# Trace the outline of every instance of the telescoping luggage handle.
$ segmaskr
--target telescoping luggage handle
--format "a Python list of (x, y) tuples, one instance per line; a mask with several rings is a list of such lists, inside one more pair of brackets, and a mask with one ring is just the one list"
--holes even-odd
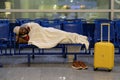
[(102, 23), (101, 26), (101, 43), (103, 40), (103, 26), (106, 27), (108, 27), (108, 42), (110, 42), (110, 23)]

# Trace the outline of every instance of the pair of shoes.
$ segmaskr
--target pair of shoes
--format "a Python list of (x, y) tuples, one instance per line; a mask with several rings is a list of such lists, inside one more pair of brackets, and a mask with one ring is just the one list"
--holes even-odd
[(73, 68), (78, 69), (88, 69), (88, 67), (84, 62), (78, 61), (74, 61), (72, 65)]
[(77, 70), (82, 69), (81, 65), (77, 62), (79, 61), (74, 61), (72, 65), (72, 68), (77, 69)]

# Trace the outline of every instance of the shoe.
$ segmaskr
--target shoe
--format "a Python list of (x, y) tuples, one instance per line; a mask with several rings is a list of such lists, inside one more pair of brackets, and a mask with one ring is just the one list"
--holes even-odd
[(78, 70), (83, 68), (82, 67), (79, 63), (78, 61), (74, 61), (72, 65), (72, 69), (73, 68)]
[(88, 69), (88, 66), (83, 62), (79, 61), (77, 62), (81, 65), (82, 69)]

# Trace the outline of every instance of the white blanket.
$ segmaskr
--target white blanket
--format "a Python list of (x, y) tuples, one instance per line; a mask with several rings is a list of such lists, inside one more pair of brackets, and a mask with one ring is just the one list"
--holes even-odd
[(34, 22), (30, 23), (25, 24), (28, 25), (30, 28), (29, 36), (30, 38), (28, 42), (28, 44), (31, 44), (36, 46), (40, 48), (50, 48), (54, 47), (59, 43), (76, 43), (85, 44), (85, 45), (88, 50), (89, 44), (89, 43), (86, 36), (84, 36), (74, 33), (67, 32), (53, 28), (45, 28), (36, 23), (32, 23)]

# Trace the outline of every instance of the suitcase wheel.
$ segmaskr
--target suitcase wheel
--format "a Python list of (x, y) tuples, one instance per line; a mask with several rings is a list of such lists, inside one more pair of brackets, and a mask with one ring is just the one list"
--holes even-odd
[(98, 70), (96, 69), (98, 68), (94, 68), (94, 71)]
[(111, 72), (112, 70), (113, 69), (108, 69), (108, 72)]

